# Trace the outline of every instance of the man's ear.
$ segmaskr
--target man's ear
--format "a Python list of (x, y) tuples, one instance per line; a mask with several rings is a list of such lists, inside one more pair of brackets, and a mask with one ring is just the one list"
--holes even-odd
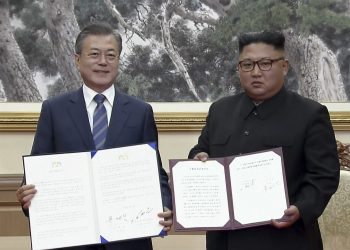
[(284, 76), (286, 76), (288, 72), (289, 68), (289, 63), (288, 59), (285, 59), (283, 62), (283, 66)]
[(78, 54), (74, 54), (75, 58), (75, 62), (77, 69), (79, 69), (80, 61), (80, 55)]

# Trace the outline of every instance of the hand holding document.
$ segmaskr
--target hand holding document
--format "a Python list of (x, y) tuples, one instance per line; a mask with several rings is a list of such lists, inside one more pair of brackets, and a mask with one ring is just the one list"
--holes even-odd
[(281, 218), (289, 204), (284, 172), (283, 157), (281, 148), (277, 148), (266, 151), (243, 155), (220, 158), (210, 159), (204, 162), (195, 160), (170, 160), (170, 166), (173, 189), (174, 217), (174, 225), (175, 231), (236, 229), (258, 225), (269, 224), (271, 220)]
[(37, 192), (29, 207), (32, 249), (48, 249), (72, 246), (93, 244), (159, 235), (163, 228), (159, 223), (158, 212), (163, 212), (156, 151), (153, 143), (133, 146), (102, 150), (94, 152), (87, 152), (31, 156), (23, 156), (26, 183), (35, 184)]

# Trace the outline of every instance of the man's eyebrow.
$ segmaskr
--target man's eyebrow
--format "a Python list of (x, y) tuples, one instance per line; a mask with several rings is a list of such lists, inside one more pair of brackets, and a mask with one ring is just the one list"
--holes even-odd
[(240, 61), (247, 61), (245, 60), (254, 61), (258, 61), (266, 59), (269, 59), (270, 61), (271, 57), (264, 57), (254, 60), (251, 58), (245, 58)]
[[(92, 47), (92, 48), (89, 49), (92, 50), (103, 51), (105, 50), (100, 50), (102, 49)], [(110, 52), (111, 51), (116, 52), (116, 50), (112, 48), (106, 50), (104, 51)]]
[(112, 51), (116, 52), (117, 51), (113, 48), (109, 48), (111, 49), (107, 49), (107, 51)]

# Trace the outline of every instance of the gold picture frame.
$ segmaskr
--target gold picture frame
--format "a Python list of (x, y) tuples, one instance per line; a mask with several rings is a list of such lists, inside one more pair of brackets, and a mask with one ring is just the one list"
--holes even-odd
[[(159, 132), (194, 131), (200, 131), (205, 123), (206, 118), (210, 103), (151, 103), (154, 110), (157, 127)], [(0, 132), (31, 132), (35, 131), (39, 115), (41, 103), (0, 103)], [(350, 103), (325, 103), (330, 112), (331, 121), (335, 131), (350, 131)]]

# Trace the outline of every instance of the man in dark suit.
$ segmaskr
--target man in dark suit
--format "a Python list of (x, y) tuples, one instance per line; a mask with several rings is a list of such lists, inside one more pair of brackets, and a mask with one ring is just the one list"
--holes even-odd
[(211, 105), (205, 126), (202, 131), (197, 144), (190, 151), (189, 158), (199, 159), (204, 161), (210, 157), (221, 157), (253, 152), (282, 146), (290, 205), (284, 212), (283, 220), (271, 220), (271, 225), (254, 227), (240, 230), (207, 232), (207, 250), (297, 250), (318, 250), (323, 249), (321, 237), (317, 220), (325, 208), (330, 198), (337, 188), (339, 180), (339, 164), (334, 133), (327, 108), (319, 103), (303, 97), (295, 93), (286, 90), (284, 86), (284, 78), (288, 70), (288, 62), (285, 58), (284, 49), (285, 38), (281, 32), (266, 32), (248, 33), (239, 37), (239, 58), (238, 69), (241, 85), (245, 92), (234, 96), (225, 97)]
[[(91, 151), (97, 149), (119, 147), (157, 141), (157, 131), (151, 105), (116, 91), (113, 84), (117, 76), (120, 55), (122, 48), (122, 41), (120, 35), (114, 32), (108, 24), (102, 23), (94, 23), (84, 28), (77, 37), (75, 48), (76, 52), (75, 61), (83, 80), (83, 87), (77, 90), (45, 101), (44, 100), (32, 149), (32, 154), (39, 154), (63, 152)], [(171, 197), (167, 174), (162, 167), (159, 152), (157, 148), (162, 196), (166, 212), (160, 212), (158, 216), (164, 218), (159, 223), (164, 226), (164, 231), (169, 231), (172, 223), (171, 202)], [(97, 246), (72, 247), (68, 249), (81, 250), (95, 249), (118, 250), (152, 250), (151, 238), (138, 240), (126, 241)], [(99, 104), (93, 98), (99, 94), (103, 95), (104, 116), (107, 134), (102, 140), (95, 137), (94, 131), (95, 127), (94, 114), (96, 108)], [(22, 205), (24, 211), (28, 216), (28, 207), (37, 190), (33, 185), (24, 185), (17, 190), (17, 197)]]

